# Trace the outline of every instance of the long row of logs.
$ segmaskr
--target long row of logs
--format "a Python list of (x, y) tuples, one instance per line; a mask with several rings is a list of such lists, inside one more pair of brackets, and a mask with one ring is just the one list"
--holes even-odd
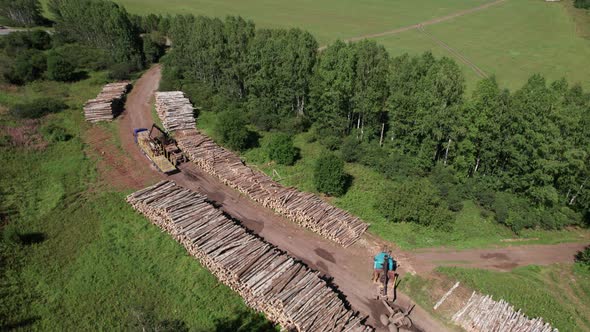
[(367, 229), (368, 225), (358, 218), (343, 210), (335, 207), (325, 202), (314, 194), (301, 192), (294, 188), (282, 186), (263, 173), (256, 171), (245, 165), (237, 155), (219, 146), (205, 135), (195, 130), (177, 132), (178, 145), (191, 161), (195, 163), (206, 172), (217, 177), (227, 185), (235, 189), (264, 206), (270, 208), (291, 220), (317, 233), (346, 247), (354, 243)]
[(106, 84), (96, 98), (88, 100), (83, 107), (86, 120), (93, 123), (101, 121), (110, 121), (123, 110), (125, 96), (132, 86), (129, 82), (118, 82), (114, 83)]
[(236, 222), (229, 218), (207, 201), (205, 196), (183, 188), (170, 181), (163, 181), (157, 184), (131, 194), (127, 197), (127, 201), (138, 211), (146, 216), (154, 223), (170, 234), (222, 282), (241, 295), (247, 305), (266, 314), (267, 318), (290, 330), (305, 331), (344, 331), (365, 332), (374, 331), (371, 327), (363, 324), (363, 320), (351, 309), (335, 288), (320, 277), (319, 272), (311, 270), (306, 266), (257, 236), (252, 234)]
[(196, 128), (194, 113), (194, 109), (189, 99), (185, 97), (184, 93), (180, 91), (174, 91), (170, 92), (156, 92), (155, 99), (156, 110), (161, 120), (164, 127), (169, 133), (177, 130), (194, 129)]
[(503, 300), (496, 301), (490, 296), (474, 292), (463, 308), (453, 315), (452, 320), (469, 332), (559, 332), (548, 323), (544, 323), (541, 318), (530, 319), (519, 310), (515, 311), (513, 306)]

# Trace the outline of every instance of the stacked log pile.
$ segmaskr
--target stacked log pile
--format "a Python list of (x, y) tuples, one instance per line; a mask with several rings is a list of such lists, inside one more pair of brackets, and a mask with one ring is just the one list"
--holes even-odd
[(156, 92), (155, 98), (156, 110), (161, 120), (164, 127), (168, 132), (172, 132), (178, 130), (195, 129), (196, 127), (194, 115), (194, 109), (189, 99), (185, 97), (184, 93), (180, 91), (173, 91), (171, 92)]
[(550, 323), (544, 323), (541, 318), (530, 319), (519, 310), (515, 311), (513, 306), (503, 300), (495, 301), (488, 295), (484, 295), (474, 292), (463, 308), (453, 315), (452, 320), (468, 331), (479, 332), (487, 331), (492, 332), (558, 332), (558, 330), (551, 327)]
[(124, 109), (124, 99), (131, 86), (130, 82), (118, 82), (114, 83), (106, 84), (96, 98), (88, 100), (83, 107), (86, 121), (95, 123), (101, 121), (110, 121)]
[(169, 233), (220, 280), (242, 296), (247, 305), (266, 314), (269, 319), (290, 330), (305, 331), (350, 331), (367, 332), (373, 330), (370, 326), (366, 326), (356, 312), (352, 311), (333, 287), (320, 277), (319, 273), (310, 269), (262, 239), (250, 233), (243, 227), (227, 217), (207, 201), (205, 196), (185, 189), (170, 181), (163, 181), (157, 184), (129, 195), (126, 200), (138, 211), (145, 215), (154, 223)]
[(177, 139), (179, 147), (184, 151), (188, 158), (208, 173), (217, 177), (227, 185), (235, 189), (264, 206), (272, 209), (293, 221), (315, 232), (344, 246), (348, 246), (354, 243), (367, 229), (368, 225), (356, 217), (343, 210), (332, 206), (313, 194), (300, 192), (294, 188), (286, 187), (279, 184), (266, 175), (256, 171), (244, 164), (237, 155), (219, 146), (208, 137), (194, 130), (178, 132)]

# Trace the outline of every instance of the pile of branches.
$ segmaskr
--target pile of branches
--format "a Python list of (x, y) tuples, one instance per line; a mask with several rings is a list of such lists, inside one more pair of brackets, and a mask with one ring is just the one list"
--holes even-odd
[(114, 83), (106, 84), (96, 98), (88, 100), (83, 107), (86, 120), (90, 122), (109, 121), (113, 120), (117, 115), (123, 111), (125, 99), (125, 96), (131, 87), (130, 82), (118, 82)]
[(367, 229), (368, 225), (358, 218), (343, 210), (326, 203), (314, 194), (301, 192), (292, 187), (285, 187), (274, 181), (268, 176), (245, 165), (237, 155), (219, 146), (208, 137), (195, 130), (177, 132), (177, 140), (179, 146), (189, 158), (206, 172), (217, 177), (227, 185), (235, 189), (264, 206), (272, 209), (293, 221), (321, 235), (346, 247), (354, 243)]
[(138, 211), (145, 215), (155, 224), (169, 233), (220, 280), (242, 296), (246, 304), (259, 311), (264, 312), (269, 319), (290, 330), (305, 331), (348, 331), (363, 332), (374, 331), (371, 327), (364, 324), (358, 313), (351, 310), (348, 304), (332, 285), (321, 278), (319, 272), (311, 270), (306, 266), (257, 236), (250, 233), (235, 221), (229, 218), (207, 201), (205, 196), (183, 188), (170, 181), (164, 181), (129, 195), (126, 200)]
[(196, 127), (194, 115), (194, 109), (189, 99), (185, 97), (184, 93), (180, 91), (174, 91), (170, 92), (156, 92), (155, 98), (156, 110), (160, 118), (165, 129), (169, 132), (180, 130), (195, 129)]
[(530, 319), (519, 310), (515, 311), (513, 306), (503, 300), (496, 301), (490, 296), (474, 292), (463, 308), (453, 315), (452, 320), (468, 331), (495, 331), (528, 332), (532, 331), (539, 332), (558, 332), (558, 330), (553, 328), (549, 323), (544, 323), (541, 318)]

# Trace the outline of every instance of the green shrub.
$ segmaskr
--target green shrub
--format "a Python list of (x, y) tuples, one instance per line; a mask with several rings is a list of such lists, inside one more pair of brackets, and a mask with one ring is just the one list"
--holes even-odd
[(5, 147), (10, 145), (12, 140), (12, 137), (9, 135), (0, 134), (0, 147)]
[(590, 0), (574, 0), (574, 5), (576, 8), (589, 9), (590, 9)]
[(257, 100), (254, 102), (249, 102), (249, 117), (250, 123), (260, 130), (265, 131), (269, 131), (273, 129), (278, 127), (281, 122), (281, 118), (279, 115), (268, 112), (264, 110), (269, 108), (254, 106), (252, 106), (261, 104), (264, 100)]
[(55, 113), (63, 110), (67, 108), (67, 105), (62, 101), (58, 99), (50, 97), (44, 97), (36, 99), (29, 102), (17, 104), (10, 108), (10, 113), (14, 116), (18, 118), (39, 118), (47, 114), (51, 113)]
[(268, 157), (273, 160), (279, 164), (284, 165), (292, 165), (295, 161), (297, 157), (298, 153), (298, 149), (293, 145), (293, 138), (286, 134), (281, 134), (283, 133), (272, 136), (267, 148)]
[(149, 64), (158, 62), (160, 58), (164, 55), (165, 51), (165, 45), (159, 40), (157, 40), (155, 36), (153, 38), (152, 34), (147, 34), (143, 39), (143, 52), (147, 63)]
[(501, 192), (496, 194), (493, 203), (493, 208), (492, 208), (496, 215), (496, 221), (502, 224), (506, 224), (508, 218), (510, 206), (511, 196), (510, 194)]
[(65, 82), (74, 80), (76, 75), (76, 69), (74, 65), (65, 57), (58, 53), (52, 52), (47, 59), (47, 77), (51, 80)]
[(314, 183), (317, 190), (323, 193), (334, 196), (342, 196), (346, 191), (348, 176), (344, 170), (344, 160), (333, 154), (328, 154), (321, 157), (316, 161), (314, 171)]
[(322, 138), (320, 138), (320, 141), (328, 150), (333, 151), (337, 150), (341, 145), (342, 143), (342, 139), (336, 136), (330, 135)]
[(42, 15), (42, 7), (39, 0), (0, 0), (0, 14), (12, 21), (15, 25), (30, 27), (44, 23), (45, 21)]
[(396, 183), (386, 188), (379, 197), (375, 208), (388, 220), (394, 222), (410, 222), (426, 226), (447, 227), (452, 220), (452, 216), (437, 189), (428, 179), (409, 179), (400, 183)]
[(383, 162), (387, 157), (388, 155), (386, 150), (380, 147), (376, 144), (370, 144), (362, 141), (361, 145), (362, 149), (362, 153), (359, 159), (359, 162), (364, 165), (370, 167), (379, 171), (380, 172), (384, 172), (382, 167)]
[(279, 130), (286, 133), (290, 135), (294, 135), (308, 130), (311, 125), (310, 119), (305, 116), (297, 116), (293, 117), (287, 117), (281, 120), (279, 126)]
[(58, 125), (54, 124), (49, 124), (41, 129), (42, 134), (45, 138), (46, 139), (52, 142), (62, 142), (67, 141), (73, 137), (68, 133), (66, 129)]
[(590, 267), (590, 246), (587, 246), (587, 247), (577, 253), (575, 257), (575, 261), (582, 264), (583, 265)]
[(219, 114), (215, 126), (215, 130), (219, 136), (223, 144), (229, 147), (230, 149), (242, 151), (254, 145), (255, 135), (247, 127), (247, 123), (243, 114), (238, 111), (226, 111)]
[(20, 53), (16, 58), (12, 67), (8, 72), (6, 77), (11, 83), (18, 84), (22, 84), (33, 81), (41, 77), (47, 68), (46, 58), (42, 51), (35, 50), (27, 50)]
[(515, 233), (519, 234), (523, 229), (532, 228), (536, 226), (538, 222), (538, 215), (535, 210), (530, 209), (527, 203), (522, 203), (524, 202), (520, 201), (512, 207), (506, 221), (506, 225), (512, 229)]
[(355, 162), (359, 161), (362, 156), (362, 147), (358, 139), (352, 136), (347, 136), (343, 141), (340, 148), (340, 152), (342, 157), (344, 161), (349, 162)]
[(53, 49), (52, 52), (60, 54), (65, 59), (78, 69), (86, 69), (96, 71), (107, 69), (109, 65), (109, 58), (105, 50), (101, 49), (93, 48), (77, 43), (67, 43), (69, 44), (62, 45)]
[(120, 81), (125, 80), (129, 80), (131, 76), (132, 73), (137, 69), (133, 64), (125, 63), (118, 63), (111, 65), (109, 69), (108, 78), (112, 80), (116, 80)]
[(0, 40), (0, 47), (4, 49), (7, 54), (13, 56), (17, 55), (21, 51), (29, 49), (44, 50), (51, 48), (52, 44), (51, 36), (47, 32), (40, 30), (34, 30), (32, 31), (18, 31), (2, 37)]
[(446, 197), (447, 203), (448, 205), (448, 209), (452, 211), (457, 212), (461, 211), (463, 208), (463, 198), (461, 195), (460, 190), (456, 187), (452, 187), (449, 191)]
[(484, 208), (489, 209), (493, 207), (496, 199), (496, 194), (493, 190), (480, 187), (478, 188), (477, 188), (474, 194), (476, 200), (478, 204)]

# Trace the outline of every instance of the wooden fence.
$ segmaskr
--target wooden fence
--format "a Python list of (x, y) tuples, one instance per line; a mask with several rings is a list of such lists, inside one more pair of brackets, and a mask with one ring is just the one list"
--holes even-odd
[(205, 135), (195, 130), (177, 132), (178, 145), (191, 161), (195, 163), (206, 172), (218, 178), (224, 183), (264, 206), (270, 208), (291, 220), (319, 234), (344, 246), (351, 246), (366, 230), (369, 226), (358, 218), (343, 210), (335, 207), (325, 202), (314, 194), (301, 192), (294, 188), (282, 186), (263, 173), (256, 171), (245, 165), (237, 155), (219, 146)]
[(373, 328), (364, 324), (358, 313), (351, 310), (348, 304), (333, 286), (320, 277), (319, 272), (311, 270), (306, 266), (257, 236), (252, 234), (236, 222), (226, 216), (207, 201), (205, 196), (185, 189), (170, 181), (163, 181), (152, 186), (129, 195), (126, 200), (138, 211), (145, 215), (154, 223), (169, 233), (220, 280), (242, 296), (246, 304), (257, 310), (264, 312), (269, 319), (280, 324), (283, 328), (300, 331), (340, 331), (363, 332), (373, 331)]

